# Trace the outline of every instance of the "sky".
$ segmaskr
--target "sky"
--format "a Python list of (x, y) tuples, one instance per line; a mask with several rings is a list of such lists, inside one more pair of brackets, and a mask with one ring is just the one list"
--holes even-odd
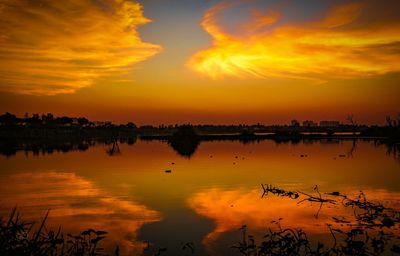
[(27, 113), (52, 113), (56, 115), (85, 116), (92, 120), (107, 120), (119, 123), (132, 121), (138, 124), (164, 124), (189, 123), (234, 124), (245, 123), (284, 124), (293, 120), (337, 120), (345, 122), (346, 116), (352, 113), (357, 123), (377, 124), (384, 123), (387, 115), (397, 116), (400, 110), (400, 2), (393, 0), (280, 0), (203, 0), (66, 0), (62, 1), (42, 0), (0, 0), (0, 113), (11, 112), (21, 116)]

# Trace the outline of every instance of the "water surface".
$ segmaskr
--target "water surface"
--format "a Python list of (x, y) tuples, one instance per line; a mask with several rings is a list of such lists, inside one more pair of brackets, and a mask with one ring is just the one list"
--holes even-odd
[(316, 184), (322, 192), (338, 191), (356, 197), (361, 189), (369, 200), (382, 202), (386, 206), (400, 209), (400, 163), (382, 146), (376, 146), (372, 141), (314, 141), (295, 143), (277, 143), (270, 140), (245, 144), (233, 141), (202, 142), (191, 157), (181, 156), (165, 143), (158, 141), (138, 141), (132, 145), (119, 143), (120, 154), (109, 155), (110, 145), (98, 144), (82, 151), (59, 152), (35, 155), (21, 151), (10, 157), (0, 156), (0, 215), (5, 217), (16, 204), (25, 219), (41, 220), (47, 209), (51, 210), (47, 226), (52, 229), (62, 225), (64, 232), (76, 233), (88, 228), (106, 230), (110, 233), (104, 244), (111, 252), (116, 245), (120, 246), (122, 255), (151, 254), (156, 248), (163, 247), (169, 248), (164, 255), (183, 255), (190, 253), (181, 249), (186, 242), (195, 243), (195, 255), (231, 255), (235, 252), (229, 247), (241, 239), (240, 227), (245, 223), (252, 234), (261, 235), (269, 228), (277, 228), (271, 221), (281, 218), (281, 226), (304, 229), (315, 240), (327, 240), (329, 235), (326, 223), (332, 223), (332, 216), (351, 216), (351, 210), (338, 206), (323, 206), (316, 217), (320, 205), (307, 202), (298, 205), (298, 201), (272, 195), (262, 198), (261, 182), (290, 190), (312, 193)]

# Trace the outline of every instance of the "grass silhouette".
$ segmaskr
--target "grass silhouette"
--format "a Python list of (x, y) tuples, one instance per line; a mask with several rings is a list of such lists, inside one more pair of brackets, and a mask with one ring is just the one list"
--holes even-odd
[[(101, 241), (106, 238), (107, 231), (97, 231), (93, 229), (88, 229), (77, 235), (73, 235), (69, 234), (65, 235), (61, 232), (61, 227), (57, 231), (47, 230), (45, 226), (50, 211), (48, 211), (36, 230), (36, 223), (23, 221), (17, 211), (17, 208), (13, 208), (8, 219), (0, 219), (0, 255), (5, 256), (40, 256), (44, 255), (61, 256), (86, 256), (105, 255), (104, 250), (100, 245)], [(115, 256), (120, 255), (118, 246), (115, 251)]]
[[(351, 198), (339, 192), (320, 193), (318, 186), (313, 187), (315, 195), (298, 191), (290, 191), (267, 184), (262, 184), (262, 197), (273, 196), (287, 197), (293, 200), (298, 200), (298, 204), (305, 202), (321, 203), (318, 212), (313, 216), (317, 219), (323, 205), (328, 204), (341, 205), (352, 210), (354, 219), (349, 220), (344, 217), (332, 216), (333, 224), (326, 223), (327, 232), (331, 234), (331, 242), (327, 243), (316, 242), (309, 239), (308, 235), (302, 229), (288, 228), (283, 228), (281, 224), (282, 218), (271, 222), (276, 228), (269, 228), (264, 236), (260, 239), (248, 234), (248, 227), (244, 224), (240, 229), (242, 239), (231, 247), (238, 253), (247, 256), (282, 256), (297, 255), (310, 256), (314, 255), (329, 256), (364, 255), (400, 255), (400, 236), (399, 232), (400, 220), (400, 214), (398, 210), (386, 207), (379, 203), (368, 201), (363, 191), (355, 198)], [(46, 229), (46, 222), (49, 215), (49, 210), (40, 223), (24, 222), (14, 207), (7, 219), (0, 218), (0, 255), (5, 256), (42, 256), (46, 255), (57, 256), (85, 256), (108, 255), (101, 246), (101, 242), (106, 238), (107, 232), (88, 228), (77, 235), (63, 234), (60, 227), (55, 231)], [(182, 253), (196, 256), (194, 243), (190, 242), (182, 245)], [(168, 248), (164, 247), (157, 248), (149, 245), (154, 253), (152, 255), (164, 255), (168, 253)], [(119, 256), (119, 247), (116, 247), (112, 255)]]
[(317, 218), (323, 204), (341, 204), (345, 207), (349, 207), (353, 209), (355, 224), (342, 218), (332, 217), (335, 222), (350, 228), (347, 232), (330, 224), (326, 224), (329, 231), (332, 236), (332, 246), (318, 242), (314, 247), (306, 234), (302, 229), (282, 228), (281, 223), (282, 218), (271, 222), (278, 227), (274, 230), (269, 228), (267, 233), (258, 244), (253, 236), (247, 234), (247, 226), (245, 225), (240, 228), (242, 235), (242, 241), (236, 243), (232, 248), (236, 249), (240, 254), (248, 256), (255, 256), (302, 255), (306, 256), (317, 255), (325, 256), (366, 255), (400, 255), (400, 237), (398, 231), (398, 227), (400, 223), (400, 212), (394, 209), (385, 207), (381, 204), (368, 201), (364, 193), (362, 191), (357, 198), (353, 199), (338, 192), (325, 193), (326, 197), (323, 197), (319, 191), (318, 186), (313, 187), (317, 194), (316, 196), (299, 191), (289, 191), (266, 184), (262, 184), (263, 193), (261, 197), (265, 197), (269, 194), (284, 197), (288, 197), (294, 200), (300, 200), (298, 204), (307, 201), (320, 203), (320, 207), (315, 217)]

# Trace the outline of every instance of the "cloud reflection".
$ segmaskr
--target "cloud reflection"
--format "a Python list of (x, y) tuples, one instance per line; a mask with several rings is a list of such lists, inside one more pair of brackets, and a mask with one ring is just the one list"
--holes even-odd
[[(29, 219), (38, 220), (42, 218), (47, 209), (50, 209), (49, 225), (56, 229), (60, 224), (65, 232), (78, 232), (90, 228), (105, 230), (109, 231), (108, 239), (105, 240), (104, 244), (113, 250), (118, 243), (121, 248), (121, 252), (125, 255), (129, 254), (142, 252), (145, 244), (137, 240), (137, 233), (142, 224), (161, 221), (161, 214), (135, 201), (113, 196), (106, 192), (98, 188), (90, 181), (73, 173), (49, 171), (49, 172), (15, 174), (1, 179), (0, 182), (0, 193), (2, 196), (1, 216), (7, 216), (11, 208), (17, 205), (24, 217)], [(7, 184), (13, 184), (9, 187)]]
[[(348, 221), (354, 219), (352, 207), (345, 208), (338, 205), (334, 205), (324, 204), (317, 218), (315, 216), (318, 211), (320, 204), (305, 202), (301, 204), (297, 204), (300, 200), (293, 200), (286, 197), (282, 197), (271, 195), (261, 199), (261, 189), (249, 189), (243, 188), (227, 190), (219, 188), (213, 188), (204, 190), (193, 195), (188, 201), (189, 206), (198, 214), (206, 217), (214, 221), (215, 225), (215, 229), (206, 236), (203, 242), (207, 248), (211, 248), (223, 234), (232, 231), (237, 231), (242, 225), (246, 225), (250, 228), (251, 232), (260, 232), (265, 233), (268, 227), (277, 228), (271, 221), (275, 221), (282, 217), (282, 226), (286, 228), (302, 229), (308, 234), (328, 234), (326, 223), (334, 224), (332, 217), (338, 217), (345, 216)], [(368, 199), (380, 202), (384, 202), (387, 207), (392, 207), (397, 209), (400, 197), (400, 193), (392, 192), (385, 190), (365, 190)], [(345, 194), (356, 197), (360, 191), (352, 190)], [(340, 227), (344, 229), (347, 227)]]

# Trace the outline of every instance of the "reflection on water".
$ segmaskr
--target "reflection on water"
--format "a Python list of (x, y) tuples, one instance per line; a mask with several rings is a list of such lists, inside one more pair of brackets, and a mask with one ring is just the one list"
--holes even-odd
[(115, 246), (117, 242), (124, 248), (124, 253), (138, 253), (143, 250), (145, 244), (136, 242), (137, 233), (139, 228), (144, 224), (161, 220), (161, 213), (150, 209), (145, 206), (134, 201), (114, 196), (98, 188), (90, 181), (78, 176), (73, 173), (69, 173), (50, 171), (37, 173), (22, 173), (3, 177), (0, 181), (1, 206), (1, 216), (7, 216), (9, 210), (17, 204), (24, 216), (39, 220), (49, 208), (51, 211), (50, 225), (60, 225), (69, 232), (73, 233), (77, 233), (81, 231), (86, 227), (98, 229), (105, 228), (110, 232), (110, 247)]
[[(144, 248), (150, 244), (153, 248), (167, 247), (168, 251), (164, 255), (182, 254), (182, 244), (194, 242), (196, 255), (231, 255), (229, 247), (240, 238), (239, 228), (245, 223), (254, 234), (263, 234), (267, 228), (273, 226), (270, 221), (282, 218), (282, 226), (294, 228), (302, 228), (316, 239), (320, 239), (329, 234), (325, 223), (332, 223), (332, 216), (351, 216), (351, 209), (330, 205), (323, 206), (317, 220), (315, 215), (320, 205), (307, 202), (298, 205), (296, 200), (272, 195), (262, 198), (261, 183), (274, 184), (294, 191), (298, 190), (313, 193), (312, 189), (316, 183), (323, 192), (338, 191), (355, 197), (362, 189), (370, 200), (382, 202), (387, 206), (400, 209), (400, 164), (387, 154), (387, 149), (366, 141), (302, 141), (296, 143), (278, 143), (269, 140), (245, 144), (233, 141), (201, 142), (192, 158), (182, 157), (164, 142), (139, 140), (135, 143), (93, 143), (83, 151), (73, 150), (66, 153), (57, 152), (33, 157), (17, 150), (13, 157), (0, 156), (0, 216), (8, 215), (11, 208), (17, 205), (24, 218), (39, 219), (50, 209), (49, 227), (61, 225), (69, 233), (91, 228), (110, 231), (105, 246), (112, 248), (119, 244), (122, 255), (135, 255), (144, 250), (145, 255), (152, 253)], [(118, 146), (119, 153), (108, 158), (106, 152)]]
[(35, 155), (35, 156), (62, 152), (65, 153), (72, 151), (80, 151), (82, 152), (88, 150), (90, 146), (103, 145), (107, 146), (107, 150), (105, 152), (111, 156), (119, 154), (119, 143), (123, 144), (134, 145), (136, 142), (137, 137), (131, 137), (129, 138), (122, 138), (118, 140), (118, 141), (112, 138), (104, 139), (77, 139), (73, 140), (65, 139), (52, 139), (47, 140), (43, 139), (35, 140), (20, 140), (12, 141), (10, 140), (0, 141), (0, 154), (9, 157), (14, 156), (18, 151), (22, 151), (26, 154), (31, 154)]
[[(346, 225), (337, 225), (332, 217), (355, 223), (354, 214), (354, 208), (349, 207), (345, 207), (341, 204), (324, 204), (305, 202), (299, 204), (299, 201), (290, 198), (271, 195), (261, 199), (259, 189), (253, 189), (239, 188), (232, 190), (225, 190), (218, 188), (210, 188), (197, 193), (188, 199), (188, 204), (198, 214), (213, 220), (215, 227), (203, 240), (204, 245), (208, 247), (209, 251), (218, 252), (219, 239), (226, 233), (237, 231), (238, 227), (242, 225), (248, 225), (250, 233), (260, 233), (264, 235), (267, 227), (273, 227), (273, 222), (281, 218), (280, 224), (285, 227), (301, 229), (308, 235), (314, 236), (329, 235), (326, 224), (330, 224), (344, 231), (351, 229)], [(379, 202), (384, 202), (386, 207), (390, 207), (396, 209), (400, 209), (400, 193), (383, 190), (369, 190), (363, 192), (368, 196), (368, 200)], [(347, 190), (346, 195), (357, 197), (359, 191)], [(302, 186), (294, 186), (293, 189), (303, 190)]]
[[(296, 145), (300, 143), (307, 144), (311, 144), (315, 143), (322, 144), (338, 144), (344, 141), (352, 141), (345, 156), (352, 157), (357, 147), (357, 143), (362, 142), (369, 142), (378, 147), (382, 146), (387, 148), (387, 154), (392, 156), (396, 159), (400, 161), (400, 143), (391, 140), (367, 138), (362, 139), (356, 138), (352, 139), (338, 138), (337, 137), (316, 139), (310, 138), (298, 138), (282, 137), (270, 138), (251, 136), (231, 134), (229, 135), (210, 135), (199, 137), (193, 132), (177, 133), (170, 137), (161, 139), (156, 137), (143, 137), (142, 140), (147, 141), (166, 141), (170, 145), (172, 149), (182, 156), (190, 158), (196, 151), (201, 142), (214, 142), (225, 141), (236, 142), (245, 144), (254, 143), (259, 143), (263, 141), (272, 141), (277, 144), (287, 144)], [(85, 151), (94, 146), (102, 145), (107, 147), (105, 153), (110, 156), (119, 155), (121, 152), (118, 144), (127, 144), (131, 146), (136, 143), (137, 137), (135, 137), (115, 139), (116, 138), (100, 139), (82, 139), (68, 140), (64, 139), (54, 140), (33, 140), (25, 141), (21, 140), (13, 141), (8, 140), (0, 141), (0, 154), (9, 157), (13, 156), (19, 151), (24, 151), (27, 155), (31, 153), (36, 156), (40, 154), (51, 154), (55, 152)]]

